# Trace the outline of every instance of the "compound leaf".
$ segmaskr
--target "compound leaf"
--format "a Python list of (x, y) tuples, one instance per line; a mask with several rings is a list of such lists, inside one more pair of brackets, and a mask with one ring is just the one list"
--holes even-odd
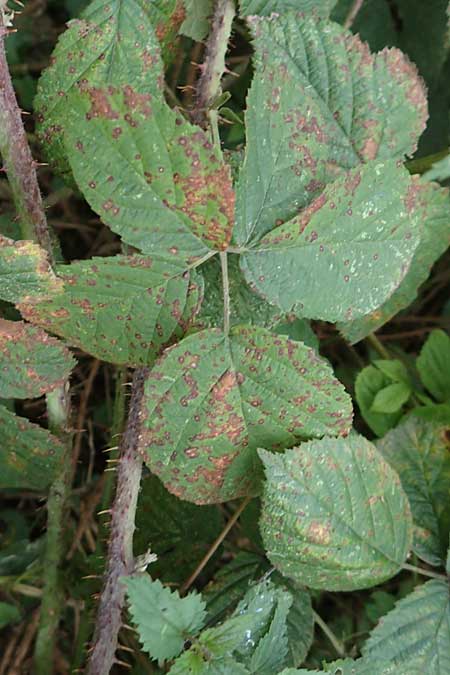
[(153, 32), (154, 28), (165, 51), (173, 49), (173, 38), (183, 17), (177, 0), (96, 0), (87, 7), (80, 20), (71, 20), (68, 30), (63, 33), (54, 52), (51, 64), (44, 72), (39, 82), (35, 106), (38, 121), (37, 132), (48, 158), (62, 174), (69, 178), (70, 174), (63, 142), (63, 132), (68, 121), (67, 108), (67, 96), (81, 79), (95, 86), (111, 86), (131, 85), (137, 93), (145, 94), (162, 92), (159, 75), (164, 68), (160, 59), (158, 40)]
[(396, 607), (375, 627), (362, 650), (365, 661), (377, 659), (385, 669), (380, 672), (387, 673), (426, 673), (432, 675), (444, 675), (450, 671), (450, 606), (448, 582), (439, 580), (432, 580), (415, 589), (410, 595), (398, 602)]
[(234, 219), (234, 198), (229, 167), (222, 161), (219, 150), (214, 147), (203, 130), (191, 124), (155, 96), (140, 94), (130, 86), (101, 88), (81, 85), (70, 97), (71, 119), (65, 134), (67, 153), (77, 183), (90, 205), (113, 231), (121, 235), (124, 241), (149, 254), (158, 253), (188, 260), (201, 258), (212, 249), (224, 250), (229, 242)]
[(390, 385), (391, 381), (390, 377), (381, 370), (374, 366), (370, 365), (362, 369), (355, 380), (355, 397), (363, 417), (365, 421), (377, 436), (381, 437), (394, 426), (398, 422), (402, 415), (401, 411), (389, 413), (381, 413), (373, 410), (373, 404), (379, 392)]
[(411, 416), (390, 432), (376, 445), (385, 458), (398, 474), (409, 500), (415, 526), (413, 547), (416, 553), (430, 564), (441, 565), (447, 551), (450, 528), (450, 461), (448, 441), (446, 435), (448, 428), (438, 424), (421, 420)]
[(57, 268), (64, 285), (63, 291), (50, 298), (31, 298), (25, 303), (19, 304), (19, 308), (25, 318), (66, 339), (71, 345), (79, 347), (98, 358), (118, 364), (141, 365), (149, 364), (160, 352), (163, 346), (183, 335), (196, 313), (202, 296), (202, 282), (201, 277), (174, 258), (135, 256), (100, 257)]
[(59, 290), (61, 285), (52, 271), (46, 253), (43, 248), (31, 241), (16, 241), (0, 235), (0, 299), (13, 303), (17, 303), (30, 296), (51, 294)]
[(153, 580), (145, 574), (124, 578), (122, 582), (126, 584), (131, 615), (139, 633), (139, 637), (144, 649), (155, 659), (162, 661), (178, 656), (182, 650), (186, 641), (196, 635), (203, 625), (205, 618), (205, 605), (201, 597), (194, 592), (181, 599), (177, 591), (171, 592), (169, 588), (164, 587), (159, 580)]
[(425, 91), (413, 65), (397, 49), (385, 50), (373, 57), (361, 40), (336, 24), (311, 18), (305, 20), (292, 11), (283, 15), (251, 19), (255, 40), (255, 74), (249, 95), (246, 116), (247, 138), (246, 155), (237, 190), (237, 222), (234, 236), (239, 245), (255, 240), (274, 228), (277, 223), (283, 223), (294, 217), (299, 210), (308, 206), (342, 170), (348, 170), (370, 160), (400, 159), (413, 153), (427, 118)]
[(278, 449), (292, 445), (299, 439), (347, 433), (351, 423), (351, 402), (342, 385), (334, 378), (330, 367), (313, 350), (282, 336), (274, 335), (262, 328), (242, 326), (233, 328), (228, 337), (218, 329), (205, 330), (191, 336), (166, 351), (150, 372), (145, 387), (142, 417), (143, 423), (139, 449), (151, 471), (157, 475), (168, 489), (179, 497), (199, 504), (223, 501), (258, 492), (260, 473), (256, 449), (262, 446)]
[(417, 183), (411, 179), (406, 171), (391, 162), (373, 162), (348, 172), (326, 188), (312, 204), (288, 222), (277, 227), (243, 255), (241, 265), (247, 280), (253, 289), (285, 312), (293, 311), (299, 315), (333, 322), (364, 314), (382, 304), (397, 288), (406, 274), (419, 240), (419, 224), (415, 212)]
[(422, 283), (426, 281), (432, 266), (448, 247), (450, 243), (450, 203), (448, 190), (431, 183), (419, 181), (420, 188), (417, 193), (417, 217), (422, 223), (420, 242), (414, 253), (413, 259), (404, 279), (392, 295), (383, 305), (367, 315), (339, 325), (339, 329), (345, 338), (352, 343), (356, 343), (371, 333), (376, 331), (394, 316), (413, 302)]
[(351, 590), (373, 586), (395, 575), (400, 569), (410, 549), (412, 534), (411, 515), (408, 502), (397, 475), (371, 443), (362, 437), (354, 435), (346, 439), (326, 439), (308, 442), (281, 455), (260, 450), (259, 454), (265, 466), (266, 479), (260, 525), (263, 539), (269, 560), (284, 575), (314, 588), (338, 591)]
[(0, 318), (0, 398), (29, 398), (38, 397), (62, 385), (68, 378), (75, 362), (69, 351), (57, 340), (47, 335), (44, 331), (20, 321), (8, 321)]
[(64, 450), (62, 443), (46, 430), (7, 410), (4, 406), (0, 405), (0, 426), (2, 430), (2, 441), (0, 445), (0, 459), (2, 470), (0, 474), (0, 489), (8, 488), (16, 488), (43, 491), (47, 489), (60, 467), (60, 459)]
[(416, 363), (417, 368), (422, 382), (429, 392), (440, 402), (445, 402), (450, 401), (450, 338), (442, 329), (435, 329), (430, 334), (421, 351)]

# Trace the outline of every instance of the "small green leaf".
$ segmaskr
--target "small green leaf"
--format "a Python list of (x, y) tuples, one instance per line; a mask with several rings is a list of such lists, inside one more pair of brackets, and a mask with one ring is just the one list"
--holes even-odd
[(0, 465), (2, 469), (0, 476), (0, 488), (18, 488), (45, 491), (51, 483), (56, 473), (59, 469), (60, 459), (64, 449), (60, 441), (46, 430), (11, 412), (4, 407), (0, 405), (0, 427), (2, 431), (2, 441), (0, 445)]
[(217, 329), (206, 330), (190, 336), (166, 351), (149, 373), (145, 388), (139, 449), (151, 471), (157, 475), (168, 489), (179, 497), (199, 504), (223, 501), (259, 492), (261, 472), (256, 450), (260, 446), (278, 449), (292, 445), (300, 439), (347, 433), (351, 424), (351, 401), (342, 386), (334, 377), (328, 364), (307, 347), (257, 327), (240, 326), (232, 328), (229, 337)]
[[(256, 240), (270, 231), (279, 223), (285, 223), (314, 201), (327, 185), (341, 173), (371, 160), (401, 159), (413, 153), (427, 118), (425, 91), (413, 65), (395, 48), (372, 56), (364, 43), (337, 24), (299, 16), (293, 11), (283, 15), (251, 19), (255, 40), (255, 74), (249, 94), (246, 116), (247, 140), (245, 161), (237, 187), (237, 220), (234, 235), (236, 242), (241, 245)], [(366, 206), (366, 218), (371, 209), (369, 194)]]
[(319, 16), (328, 17), (337, 0), (240, 0), (240, 14), (243, 16), (250, 16), (254, 15), (265, 16), (269, 16), (273, 13), (281, 13), (290, 10), (295, 10), (307, 14), (314, 12)]
[(283, 575), (314, 588), (339, 591), (370, 587), (390, 578), (399, 571), (410, 549), (412, 534), (412, 522), (408, 501), (401, 487), (399, 478), (369, 441), (355, 435), (345, 439), (326, 439), (306, 443), (281, 455), (258, 451), (265, 466), (266, 478), (260, 526), (268, 558)]
[(211, 249), (224, 250), (230, 241), (234, 218), (234, 197), (229, 168), (222, 160), (220, 152), (201, 128), (191, 124), (164, 102), (149, 94), (140, 94), (130, 86), (102, 88), (81, 86), (70, 95), (70, 123), (65, 134), (67, 154), (77, 183), (90, 205), (113, 231), (119, 234), (125, 242), (139, 248), (143, 253), (171, 256), (184, 261), (198, 259), (206, 255)]
[(186, 16), (180, 28), (180, 33), (196, 41), (201, 41), (207, 36), (210, 26), (210, 22), (213, 12), (213, 0), (185, 0)]
[(431, 332), (421, 351), (416, 363), (422, 382), (429, 392), (440, 402), (446, 402), (450, 401), (450, 338), (443, 330), (437, 329)]
[(372, 361), (374, 364), (380, 371), (394, 382), (398, 382), (409, 383), (410, 379), (407, 368), (401, 361), (394, 359), (380, 359)]
[(450, 203), (448, 190), (440, 188), (435, 184), (419, 181), (420, 188), (417, 194), (418, 201), (416, 210), (418, 218), (422, 225), (421, 230), (421, 239), (405, 277), (399, 287), (383, 305), (365, 316), (350, 322), (340, 324), (339, 328), (346, 339), (352, 343), (356, 343), (382, 326), (395, 315), (414, 301), (420, 286), (427, 278), (434, 263), (445, 252), (450, 242)]
[(72, 346), (76, 346), (98, 358), (118, 364), (147, 365), (161, 352), (162, 348), (176, 338), (182, 337), (193, 320), (202, 298), (202, 279), (196, 272), (174, 258), (150, 257), (136, 255), (99, 258), (58, 267), (59, 277), (63, 285), (62, 291), (49, 298), (32, 298), (18, 306), (24, 318), (66, 339)]
[(291, 220), (275, 228), (256, 245), (243, 255), (241, 264), (246, 278), (251, 287), (286, 313), (292, 311), (301, 316), (335, 322), (367, 313), (382, 304), (397, 288), (405, 275), (419, 241), (419, 227), (414, 208), (417, 185), (403, 168), (397, 166), (396, 162), (370, 162), (362, 167), (348, 172), (326, 188), (320, 197)]
[(379, 391), (390, 385), (391, 379), (374, 366), (370, 365), (362, 369), (358, 375), (355, 382), (355, 396), (362, 415), (365, 421), (377, 436), (381, 437), (390, 429), (395, 426), (401, 417), (401, 412), (389, 414), (373, 412), (372, 407), (373, 403)]
[(161, 584), (160, 580), (153, 580), (145, 574), (123, 578), (127, 591), (131, 614), (138, 631), (140, 640), (144, 650), (148, 652), (152, 658), (161, 662), (179, 655), (183, 648), (185, 641), (196, 635), (203, 626), (205, 617), (205, 604), (199, 595), (192, 593), (181, 599), (177, 591), (172, 592)]
[(17, 303), (30, 296), (45, 296), (59, 291), (61, 286), (49, 264), (46, 252), (38, 245), (30, 241), (16, 241), (0, 236), (0, 275), (1, 279), (0, 290), (0, 299), (13, 303)]
[(433, 565), (440, 565), (447, 551), (450, 528), (450, 459), (447, 435), (448, 428), (435, 423), (423, 421), (412, 416), (389, 433), (376, 445), (385, 458), (400, 476), (402, 484), (410, 503), (415, 526), (413, 547), (417, 555)]
[(57, 340), (47, 335), (44, 331), (22, 322), (16, 322), (0, 319), (0, 398), (28, 398), (39, 397), (62, 385), (68, 378), (75, 362), (69, 351)]
[(419, 672), (435, 675), (446, 675), (450, 670), (450, 608), (448, 583), (446, 581), (432, 580), (416, 588), (413, 593), (398, 602), (396, 606), (373, 631), (362, 649), (364, 660), (378, 659), (383, 667), (388, 667), (381, 672), (393, 674)]
[(275, 571), (270, 578), (274, 583), (288, 590), (292, 596), (293, 601), (287, 616), (288, 658), (288, 662), (295, 666), (300, 665), (305, 659), (312, 644), (314, 635), (314, 620), (311, 601), (311, 596), (307, 590), (291, 580), (287, 579)]
[(402, 382), (398, 382), (390, 384), (379, 391), (376, 394), (371, 407), (371, 412), (386, 414), (393, 414), (400, 410), (410, 397), (412, 392), (411, 387), (409, 384)]
[(14, 605), (4, 602), (0, 602), (0, 630), (7, 626), (11, 624), (16, 623), (20, 620), (21, 614), (18, 608)]

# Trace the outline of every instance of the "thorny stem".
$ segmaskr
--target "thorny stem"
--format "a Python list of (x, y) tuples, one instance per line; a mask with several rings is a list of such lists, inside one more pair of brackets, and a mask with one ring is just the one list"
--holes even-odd
[(194, 571), (181, 587), (180, 592), (181, 595), (185, 593), (191, 586), (197, 578), (211, 558), (228, 534), (235, 524), (246, 507), (251, 501), (252, 497), (248, 495), (242, 502), (228, 522), (222, 531), (218, 536), (209, 549)]
[(344, 23), (344, 27), (349, 29), (352, 25), (363, 4), (364, 0), (354, 0), (353, 4), (348, 13)]
[[(60, 471), (50, 489), (47, 504), (48, 519), (44, 563), (45, 577), (35, 651), (35, 672), (39, 675), (46, 675), (53, 670), (53, 657), (57, 631), (63, 600), (63, 595), (60, 574), (60, 566), (64, 551), (63, 528), (64, 518), (70, 490), (72, 476), (71, 455), (71, 436), (68, 430), (68, 422), (70, 414), (69, 387), (67, 383), (47, 396), (48, 428), (63, 441), (64, 449)], [(54, 262), (51, 239), (38, 183), (35, 165), (29, 146), (7, 64), (4, 40), (8, 32), (4, 23), (6, 2), (0, 1), (0, 151), (11, 189), (23, 238), (33, 240), (46, 250), (50, 264)]]
[(148, 372), (148, 368), (139, 368), (134, 373), (130, 406), (127, 427), (121, 444), (120, 459), (117, 471), (117, 488), (111, 516), (110, 537), (104, 587), (100, 598), (92, 648), (87, 668), (87, 675), (107, 675), (116, 661), (115, 654), (118, 643), (118, 634), (122, 624), (121, 615), (125, 597), (125, 587), (119, 579), (134, 572), (133, 537), (135, 526), (135, 517), (142, 470), (142, 460), (136, 450), (141, 424), (141, 406), (145, 380)]
[(228, 269), (227, 252), (220, 252), (221, 269), (222, 273), (223, 295), (223, 313), (224, 317), (223, 324), (223, 330), (226, 336), (229, 334), (230, 326), (230, 304), (229, 281)]
[(344, 646), (329, 627), (323, 620), (318, 613), (313, 610), (313, 615), (315, 623), (320, 627), (329, 640), (338, 655), (343, 658), (345, 657), (345, 650)]
[[(193, 115), (196, 122), (203, 122), (207, 116), (213, 122), (212, 126), (214, 130), (214, 123), (208, 111), (220, 92), (220, 85), (222, 76), (225, 71), (225, 58), (231, 33), (235, 10), (234, 0), (216, 0), (210, 34), (207, 42), (204, 62), (197, 89), (197, 105)], [(216, 110), (211, 112), (217, 115)], [(217, 125), (217, 116), (215, 124)]]

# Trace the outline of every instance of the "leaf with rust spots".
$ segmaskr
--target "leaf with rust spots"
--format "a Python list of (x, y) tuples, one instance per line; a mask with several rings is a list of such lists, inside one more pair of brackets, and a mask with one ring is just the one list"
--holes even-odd
[(152, 258), (137, 255), (93, 259), (59, 267), (58, 272), (64, 285), (63, 292), (47, 299), (33, 298), (18, 306), (24, 318), (66, 339), (69, 344), (106, 361), (133, 366), (150, 364), (165, 346), (182, 337), (190, 325), (199, 308), (202, 297), (202, 279), (197, 273), (176, 260), (156, 256)]
[(13, 303), (19, 303), (29, 296), (41, 296), (52, 295), (61, 291), (61, 285), (50, 266), (47, 254), (43, 248), (31, 241), (14, 241), (0, 235), (0, 299)]
[(264, 450), (259, 451), (266, 473), (260, 528), (267, 555), (271, 563), (285, 576), (313, 588), (334, 591), (347, 591), (374, 586), (395, 575), (401, 568), (409, 552), (412, 540), (412, 520), (408, 500), (401, 486), (399, 477), (373, 445), (364, 438), (354, 434), (345, 439), (324, 439), (303, 444), (282, 454), (273, 454)]
[(405, 276), (419, 242), (420, 223), (420, 209), (416, 208), (418, 185), (408, 172), (393, 161), (370, 163), (345, 173), (332, 184), (309, 206), (288, 222), (274, 229), (242, 256), (241, 263), (244, 274), (250, 286), (267, 300), (286, 312), (293, 311), (299, 316), (334, 322), (365, 314), (378, 308), (398, 287)]
[(345, 435), (351, 427), (352, 414), (351, 401), (341, 384), (334, 378), (330, 366), (312, 350), (283, 336), (277, 336), (262, 328), (240, 326), (232, 328), (229, 338), (217, 329), (206, 330), (190, 336), (166, 351), (149, 373), (145, 388), (142, 417), (143, 425), (139, 449), (152, 472), (159, 476), (167, 489), (181, 498), (200, 504), (224, 501), (245, 495), (259, 493), (261, 472), (255, 449), (262, 446), (274, 449), (286, 448), (301, 439), (326, 435)]
[(337, 0), (240, 0), (239, 4), (241, 16), (250, 16), (254, 15), (265, 16), (269, 16), (273, 13), (281, 13), (290, 10), (296, 10), (307, 15), (314, 13), (325, 18), (329, 17), (331, 11), (336, 4)]
[(414, 536), (413, 549), (417, 555), (431, 565), (441, 566), (447, 555), (450, 529), (450, 503), (449, 496), (450, 474), (450, 459), (448, 434), (450, 430), (447, 426), (410, 417), (377, 442), (377, 447), (399, 476), (410, 503), (414, 522)]
[(53, 481), (56, 474), (60, 469), (60, 462), (64, 449), (60, 440), (41, 427), (31, 423), (26, 419), (15, 415), (0, 404), (0, 427), (2, 431), (2, 441), (0, 445), (0, 459), (2, 470), (0, 474), (0, 489), (18, 488), (45, 491)]
[(137, 95), (131, 87), (94, 90), (88, 86), (81, 86), (79, 91), (70, 96), (71, 122), (66, 132), (66, 147), (75, 178), (90, 205), (113, 231), (121, 235), (124, 241), (149, 254), (171, 255), (182, 260), (199, 259), (212, 249), (224, 250), (230, 241), (234, 219), (234, 196), (229, 169), (202, 129), (191, 124), (156, 97)]
[(373, 56), (361, 40), (336, 24), (311, 18), (304, 19), (292, 11), (279, 16), (252, 19), (251, 24), (255, 37), (255, 74), (248, 98), (246, 117), (247, 138), (246, 157), (237, 188), (237, 221), (234, 236), (237, 243), (244, 244), (263, 236), (277, 224), (293, 218), (299, 210), (307, 206), (342, 172), (371, 160), (400, 159), (413, 153), (427, 119), (427, 108), (424, 88), (414, 66), (398, 50), (392, 49)]
[(356, 343), (377, 330), (414, 301), (420, 287), (427, 279), (433, 265), (446, 250), (450, 244), (450, 202), (448, 189), (440, 187), (436, 184), (420, 180), (419, 185), (417, 215), (421, 223), (421, 237), (420, 242), (414, 254), (409, 270), (398, 288), (384, 304), (367, 315), (349, 322), (339, 324), (339, 328), (343, 336), (352, 343)]
[(49, 336), (42, 330), (20, 321), (8, 321), (0, 318), (0, 397), (5, 399), (12, 398), (28, 398), (39, 397), (62, 385), (68, 378), (75, 362), (69, 351), (56, 339)]
[(63, 33), (52, 56), (51, 63), (40, 78), (35, 105), (38, 123), (37, 130), (38, 136), (50, 162), (68, 180), (72, 179), (63, 143), (63, 132), (70, 115), (67, 108), (67, 96), (81, 79), (93, 86), (108, 87), (129, 85), (142, 94), (162, 95), (163, 64), (161, 60), (158, 39), (161, 43), (164, 57), (169, 60), (174, 51), (174, 39), (183, 16), (180, 0), (95, 0), (84, 10), (81, 20), (70, 21), (68, 30)]

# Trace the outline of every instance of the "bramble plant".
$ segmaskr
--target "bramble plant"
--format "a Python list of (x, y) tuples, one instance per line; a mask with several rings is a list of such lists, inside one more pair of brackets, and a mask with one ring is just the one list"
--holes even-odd
[[(3, 50), (15, 14), (0, 0), (0, 149), (16, 214), (0, 215), (0, 417), (3, 433), (0, 486), (10, 497), (24, 489), (48, 495), (46, 536), (26, 564), (3, 574), (6, 598), (0, 605), (0, 627), (20, 620), (13, 594), (38, 589), (32, 673), (61, 672), (61, 654), (67, 647), (65, 600), (70, 594), (77, 618), (77, 637), (63, 668), (104, 675), (125, 664), (139, 672), (289, 675), (318, 669), (337, 674), (446, 673), (450, 671), (449, 539), (450, 527), (450, 338), (440, 327), (431, 332), (416, 360), (401, 349), (388, 351), (374, 333), (411, 304), (450, 242), (450, 199), (444, 183), (450, 173), (443, 162), (417, 169), (415, 154), (429, 117), (425, 84), (413, 62), (397, 46), (376, 51), (349, 29), (362, 19), (364, 3), (295, 0), (93, 0), (60, 36), (50, 63), (40, 78), (34, 105), (37, 137), (63, 192), (85, 200), (81, 213), (98, 216), (109, 229), (112, 255), (85, 256), (66, 265), (49, 223)], [(95, 441), (91, 430), (87, 489), (77, 484), (87, 402), (101, 363), (113, 364), (116, 381), (114, 410), (95, 412), (107, 430), (116, 481), (94, 461)], [(333, 593), (362, 591), (384, 584), (381, 590), (357, 595), (368, 617), (360, 630), (366, 639), (340, 638), (317, 610), (325, 596), (344, 608), (348, 596)], [(254, 50), (244, 118), (226, 83), (228, 51), (234, 39)], [(358, 369), (342, 376), (322, 354), (311, 321), (335, 323)], [(184, 106), (177, 91), (184, 52), (205, 40), (202, 66), (192, 68), (195, 93)], [(78, 367), (71, 351), (95, 358), (80, 405), (69, 405), (69, 378)], [(46, 396), (47, 426), (13, 401)], [(240, 518), (239, 541), (221, 557), (222, 543)], [(77, 508), (80, 523), (70, 541), (66, 522)], [(88, 530), (92, 556), (75, 553)], [(137, 632), (121, 639), (126, 611)], [(110, 516), (108, 544), (105, 521), (92, 519), (98, 507)], [(363, 340), (369, 345), (368, 362), (351, 345)], [(332, 648), (313, 638), (313, 624), (318, 624)], [(353, 429), (352, 392), (361, 412)], [(445, 19), (447, 2), (431, 11)], [(390, 580), (402, 573), (397, 596)], [(444, 55), (432, 55), (443, 68)]]

